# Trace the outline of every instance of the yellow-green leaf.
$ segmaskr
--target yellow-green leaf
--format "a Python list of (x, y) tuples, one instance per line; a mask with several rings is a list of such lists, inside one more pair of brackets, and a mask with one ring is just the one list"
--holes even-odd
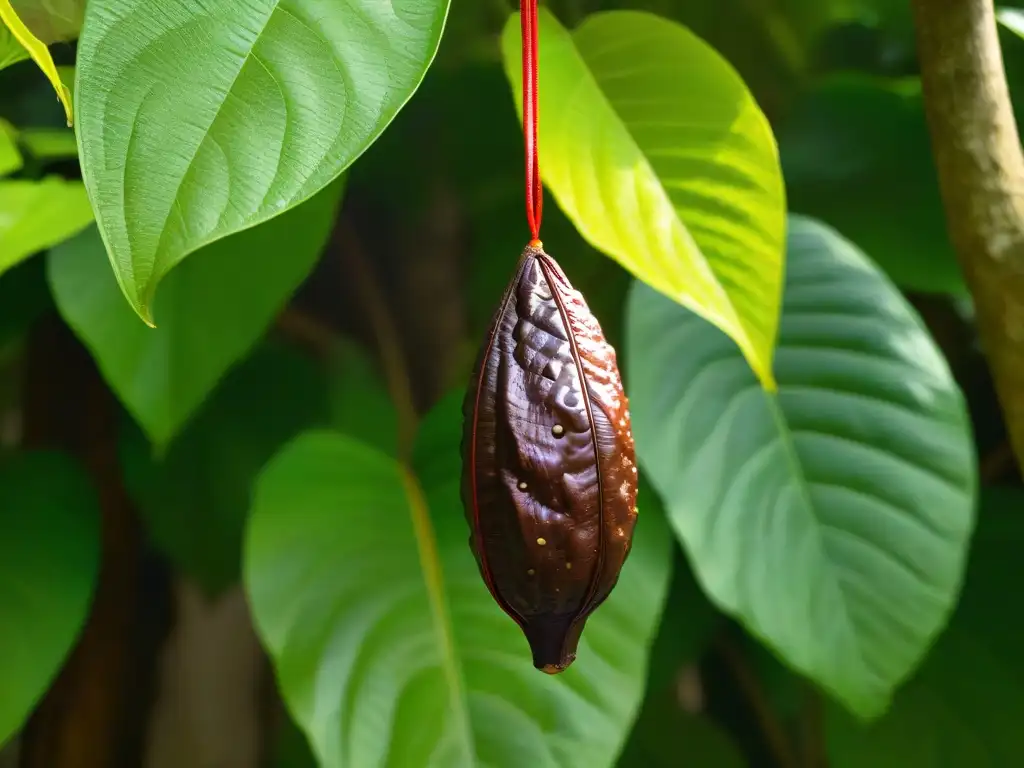
[(83, 185), (79, 182), (67, 181), (58, 177), (48, 177), (38, 181), (26, 181), (14, 180), (0, 181), (0, 274), (34, 253), (49, 248), (78, 233), (92, 221), (92, 211)]
[(29, 59), (29, 54), (3, 22), (0, 22), (0, 70), (25, 60)]
[[(648, 13), (618, 11), (591, 15), (571, 34), (549, 12), (540, 13), (540, 165), (544, 181), (583, 236), (646, 283), (720, 327), (738, 344), (765, 387), (774, 390), (772, 361), (780, 304), (785, 232), (785, 198), (776, 145), (769, 124), (740, 77), (722, 57), (683, 26)], [(521, 53), (519, 17), (512, 18), (503, 35), (504, 62), (517, 99), (521, 101)], [(558, 253), (558, 243), (547, 243), (552, 253)]]
[(0, 0), (0, 19), (9, 31), (37, 64), (50, 81), (56, 92), (64, 108), (68, 124), (71, 125), (73, 121), (70, 92), (61, 79), (56, 66), (45, 44), (32, 33), (15, 12), (9, 0)]

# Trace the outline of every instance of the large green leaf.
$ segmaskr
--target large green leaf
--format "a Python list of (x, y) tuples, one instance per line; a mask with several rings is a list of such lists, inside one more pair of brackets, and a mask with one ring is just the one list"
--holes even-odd
[(576, 663), (564, 675), (548, 676), (534, 670), (525, 638), (488, 595), (468, 546), (468, 531), (459, 502), (461, 422), (457, 397), (443, 401), (420, 427), (415, 472), (361, 442), (334, 433), (316, 432), (301, 436), (271, 461), (258, 482), (246, 545), (245, 576), (258, 629), (272, 656), (289, 709), (308, 735), (323, 768), (389, 765), (397, 768), (493, 766), (570, 767), (612, 766), (641, 700), (649, 644), (662, 608), (669, 574), (671, 540), (661, 517), (641, 511), (634, 547), (615, 592), (587, 623)]
[[(735, 340), (767, 388), (773, 389), (772, 361), (781, 290), (785, 219), (784, 188), (771, 127), (740, 78), (725, 60), (685, 28), (649, 13), (611, 12), (590, 16), (572, 35), (548, 12), (540, 13), (540, 134), (542, 174), (561, 206), (585, 238), (645, 282), (719, 326)], [(503, 43), (507, 71), (517, 98), (521, 99), (521, 53), (519, 19), (516, 15), (506, 26)]]
[(251, 489), (260, 470), (279, 448), (302, 430), (327, 424), (327, 382), (311, 361), (291, 349), (275, 345), (265, 345), (231, 371), (162, 458), (153, 457), (143, 434), (129, 422), (122, 435), (121, 460), (126, 484), (146, 522), (149, 535), (179, 568), (199, 582), (212, 593), (239, 581), (243, 529), (251, 503)]
[(169, 0), (156, 7), (144, 0), (111, 0), (87, 5), (85, 30), (78, 47), (76, 114), (82, 170), (115, 273), (126, 297), (144, 319), (149, 319), (156, 286), (175, 264), (205, 244), (266, 220), (306, 200), (336, 177), (374, 141), (416, 89), (436, 51), (447, 10), (448, 0), (347, 0), (341, 3), (318, 0), (213, 0), (203, 3)]
[(1024, 545), (1024, 494), (1018, 489), (985, 490), (962, 600), (948, 628), (912, 681), (896, 695), (891, 711), (878, 722), (866, 727), (839, 711), (831, 712), (827, 719), (829, 764), (835, 768), (999, 768), (1024, 764), (1024, 733), (1020, 726), (1024, 705), (1024, 664), (1019, 651), (1024, 643), (1024, 617), (1007, 598), (1008, 591), (1024, 582), (1024, 560), (1019, 556)]
[(918, 78), (895, 81), (845, 74), (829, 78), (806, 93), (779, 129), (779, 140), (791, 210), (819, 218), (833, 226), (867, 252), (900, 287), (924, 292), (964, 294), (963, 277), (948, 237)]
[(66, 181), (58, 177), (48, 177), (38, 181), (0, 180), (0, 274), (27, 257), (64, 241), (82, 230), (92, 221), (93, 213), (83, 186), (80, 182)]
[(158, 327), (150, 330), (139, 322), (121, 299), (95, 227), (50, 252), (49, 280), (61, 314), (92, 353), (108, 383), (159, 449), (169, 443), (231, 366), (241, 359), (255, 344), (294, 291), (314, 267), (333, 226), (342, 185), (339, 181), (306, 203), (271, 222), (209, 245), (200, 258), (189, 261), (171, 274), (155, 310)]
[(0, 746), (19, 728), (58, 671), (86, 619), (97, 574), (99, 559), (99, 520), (96, 497), (87, 477), (75, 464), (60, 454), (28, 453), (0, 461), (0, 628), (0, 681)]
[(630, 298), (627, 356), (633, 424), (641, 463), (666, 502), (672, 521), (709, 596), (771, 646), (795, 668), (817, 680), (860, 716), (876, 716), (884, 710), (895, 687), (910, 674), (946, 621), (956, 599), (973, 522), (976, 475), (972, 438), (963, 400), (945, 362), (916, 314), (894, 287), (855, 247), (831, 229), (810, 220), (791, 216), (785, 302), (777, 356), (778, 394), (764, 393), (726, 337), (703, 320), (639, 283)]

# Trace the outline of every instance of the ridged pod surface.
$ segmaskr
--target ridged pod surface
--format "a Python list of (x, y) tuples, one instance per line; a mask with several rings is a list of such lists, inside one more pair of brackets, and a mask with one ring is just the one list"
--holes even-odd
[(484, 341), (464, 404), (462, 497), (471, 529), (470, 542), (484, 580), (495, 600), (521, 627), (531, 647), (535, 667), (552, 674), (565, 670), (575, 658), (578, 642), (586, 620), (611, 592), (630, 549), (636, 517), (637, 473), (628, 407), (614, 352), (580, 293), (573, 288), (556, 261), (533, 243), (524, 252)]

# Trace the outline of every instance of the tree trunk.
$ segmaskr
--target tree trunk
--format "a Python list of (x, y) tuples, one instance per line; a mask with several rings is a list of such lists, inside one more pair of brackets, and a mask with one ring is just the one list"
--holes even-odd
[(1024, 162), (1004, 70), (992, 0), (912, 0), (926, 110), (950, 235), (976, 306), (978, 330), (993, 376), (1018, 465), (1024, 467)]

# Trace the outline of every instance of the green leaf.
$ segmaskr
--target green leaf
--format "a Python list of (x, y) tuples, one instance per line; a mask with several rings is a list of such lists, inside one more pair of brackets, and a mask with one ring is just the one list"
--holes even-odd
[(1024, 494), (1018, 489), (986, 489), (982, 495), (982, 507), (962, 599), (948, 628), (912, 681), (896, 695), (891, 711), (880, 721), (865, 727), (840, 711), (830, 712), (826, 720), (830, 765), (836, 768), (993, 768), (1024, 764), (1024, 734), (1019, 725), (1024, 706), (1024, 669), (1020, 652), (1024, 639), (1024, 619), (1007, 599), (1007, 592), (1024, 581), (1024, 562), (1019, 555), (1024, 545)]
[(29, 154), (40, 161), (61, 160), (77, 157), (77, 145), (74, 132), (70, 130), (46, 128), (29, 128), (19, 132), (19, 141)]
[(141, 324), (118, 295), (118, 288), (108, 266), (102, 242), (95, 227), (50, 252), (49, 279), (60, 314), (90, 350), (106, 380), (159, 451), (166, 447), (225, 373), (251, 349), (314, 266), (334, 224), (342, 183), (337, 182), (307, 203), (263, 225), (208, 246), (204, 253), (172, 272), (154, 312), (159, 326), (152, 330)]
[(948, 237), (918, 78), (893, 81), (846, 73), (826, 79), (803, 98), (779, 129), (779, 141), (791, 210), (816, 217), (833, 226), (858, 245), (902, 288), (929, 293), (966, 294), (966, 289), (956, 256)]
[[(767, 121), (738, 75), (724, 59), (685, 28), (649, 13), (611, 12), (591, 15), (572, 35), (548, 12), (540, 13), (541, 169), (559, 204), (585, 238), (646, 283), (720, 327), (735, 340), (766, 387), (773, 390), (772, 358), (778, 320), (785, 225), (784, 191), (775, 142)], [(505, 63), (517, 100), (521, 100), (521, 49), (518, 15), (509, 21), (503, 37)]]
[(398, 424), (397, 415), (384, 382), (373, 362), (363, 349), (348, 339), (340, 338), (329, 358), (331, 426), (342, 433), (354, 437), (376, 449), (393, 456), (397, 453)]
[(633, 425), (641, 462), (667, 504), (672, 521), (709, 596), (800, 671), (822, 684), (863, 718), (883, 713), (894, 688), (911, 673), (947, 620), (957, 597), (974, 518), (976, 471), (972, 437), (962, 395), (923, 324), (892, 284), (851, 244), (829, 228), (811, 220), (791, 216), (785, 303), (777, 356), (778, 394), (764, 393), (724, 335), (694, 315), (641, 284), (634, 286), (628, 311), (627, 357)]
[(149, 535), (180, 569), (200, 582), (211, 594), (239, 581), (243, 531), (251, 500), (251, 489), (260, 470), (284, 443), (303, 430), (327, 423), (327, 382), (309, 359), (283, 346), (265, 345), (229, 373), (161, 460), (151, 455), (146, 439), (131, 423), (122, 435), (120, 451), (125, 483), (146, 522)]
[(14, 36), (8, 27), (0, 19), (0, 70), (26, 60), (30, 58), (28, 52)]
[(617, 764), (618, 768), (746, 768), (748, 763), (726, 732), (706, 716), (685, 712), (678, 701), (675, 689), (669, 688), (660, 691), (646, 700), (630, 739)]
[(70, 90), (63, 83), (47, 47), (47, 41), (42, 40), (28, 27), (12, 5), (11, 0), (0, 0), (0, 27), (5, 29), (5, 40), (0, 40), (0, 54), (6, 64), (21, 60), (16, 54), (10, 40), (12, 36), (36, 63), (50, 82), (63, 106), (69, 127), (73, 120)]
[(46, 453), (25, 453), (0, 462), (0, 627), (0, 678), (4, 689), (0, 699), (0, 746), (16, 732), (55, 677), (87, 617), (99, 564), (99, 520), (96, 496), (86, 475), (71, 461), (62, 455)]
[(7, 121), (0, 120), (0, 176), (12, 173), (20, 169), (24, 164), (16, 142), (17, 133)]
[(1019, 37), (1024, 39), (1024, 11), (1018, 8), (1002, 7), (997, 9), (996, 13), (997, 19), (1003, 26), (1011, 31)]
[(157, 285), (175, 264), (202, 246), (267, 220), (307, 199), (340, 175), (378, 136), (415, 91), (436, 51), (447, 11), (448, 0), (353, 0), (330, 4), (315, 0), (213, 0), (203, 3), (162, 3), (158, 14), (145, 0), (109, 0), (87, 5), (85, 30), (78, 47), (77, 110), (79, 148), (84, 177), (119, 284), (130, 304), (147, 320)]
[(0, 180), (0, 274), (27, 257), (64, 241), (84, 229), (94, 217), (84, 188), (80, 182), (69, 181), (53, 176), (38, 181)]
[(667, 588), (671, 541), (664, 520), (642, 507), (634, 547), (615, 592), (587, 623), (576, 663), (565, 674), (549, 676), (534, 670), (525, 638), (489, 596), (467, 543), (469, 533), (459, 502), (461, 421), (457, 398), (447, 398), (423, 422), (416, 448), (416, 472), (355, 439), (327, 432), (306, 433), (286, 448), (266, 467), (258, 483), (246, 542), (245, 575), (257, 627), (272, 657), (287, 705), (308, 736), (323, 768), (387, 764), (395, 766), (528, 766), (539, 768), (612, 766), (641, 700), (647, 654)]
[(86, 0), (11, 0), (11, 4), (24, 23), (40, 40), (48, 45), (57, 42), (74, 40), (78, 37), (83, 23)]

